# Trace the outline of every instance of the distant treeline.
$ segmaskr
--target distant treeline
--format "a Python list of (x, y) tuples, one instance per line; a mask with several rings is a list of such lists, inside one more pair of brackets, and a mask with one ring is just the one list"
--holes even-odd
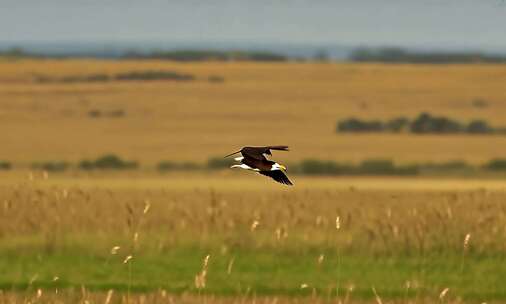
[[(190, 81), (195, 80), (195, 76), (189, 74), (185, 74), (172, 71), (156, 70), (146, 70), (144, 71), (134, 71), (119, 73), (111, 75), (101, 73), (85, 75), (70, 75), (57, 78), (44, 75), (35, 75), (34, 78), (36, 82), (43, 83), (60, 82), (67, 83), (90, 82), (124, 81), (147, 81), (160, 80), (183, 81)], [(211, 77), (209, 81), (212, 81)]]
[(297, 164), (290, 166), (291, 171), (298, 174), (311, 175), (402, 175), (415, 175), (419, 174), (419, 168), (416, 166), (397, 166), (391, 161), (378, 159), (366, 160), (357, 165), (352, 164), (340, 163), (333, 161), (327, 161), (312, 159), (304, 160)]
[[(248, 61), (271, 62), (281, 62), (293, 60), (298, 61), (334, 61), (324, 48), (318, 50), (312, 57), (308, 55), (302, 57), (285, 55), (280, 51), (228, 50), (215, 50), (211, 49), (205, 50), (196, 49), (162, 50), (147, 52), (133, 50), (129, 51), (115, 51), (111, 53), (106, 51), (90, 51), (82, 53), (66, 53), (57, 54), (39, 53), (16, 47), (0, 52), (0, 56), (13, 59), (24, 58), (52, 58), (57, 59), (91, 57), (100, 58), (129, 59), (154, 59), (180, 61)], [(370, 48), (362, 47), (353, 50), (344, 55), (344, 60), (355, 62), (411, 63), (441, 64), (454, 63), (506, 63), (506, 55), (496, 55), (477, 52), (439, 51), (416, 51), (395, 47)]]
[(428, 163), (401, 165), (396, 165), (393, 161), (384, 159), (375, 159), (365, 160), (358, 164), (340, 163), (333, 161), (327, 161), (312, 159), (308, 159), (291, 166), (291, 172), (303, 175), (328, 175), (332, 176), (339, 175), (382, 175), (386, 176), (391, 175), (395, 176), (420, 175), (472, 175), (477, 173), (496, 172), (501, 172), (506, 173), (506, 159), (493, 159), (481, 166), (475, 166), (460, 160), (437, 163)]
[(135, 161), (125, 160), (116, 155), (112, 154), (108, 154), (91, 160), (87, 159), (81, 161), (76, 164), (72, 164), (68, 162), (64, 161), (49, 161), (35, 162), (31, 164), (30, 168), (37, 170), (42, 170), (55, 172), (62, 171), (73, 168), (87, 171), (94, 170), (120, 170), (135, 169), (139, 168), (139, 164)]
[(420, 52), (410, 51), (400, 48), (394, 48), (388, 47), (386, 48), (356, 48), (349, 56), (350, 61), (359, 62), (374, 62), (397, 63), (420, 63), (435, 64), (454, 63), (506, 63), (506, 56), (502, 55), (492, 55), (480, 53), (466, 52)]
[(0, 56), (12, 58), (36, 58), (43, 57), (43, 56), (33, 53), (27, 52), (21, 48), (15, 47), (9, 49), (4, 51), (0, 51)]
[[(439, 163), (425, 163), (398, 165), (391, 160), (385, 159), (369, 159), (357, 164), (351, 163), (341, 163), (329, 160), (307, 159), (297, 163), (288, 164), (289, 173), (304, 175), (346, 176), (361, 175), (407, 176), (424, 175), (472, 175), (478, 173), (496, 172), (501, 173), (506, 173), (506, 158), (500, 158), (491, 160), (483, 165), (479, 166), (469, 164), (464, 161), (451, 161)], [(93, 159), (86, 159), (76, 163), (72, 163), (64, 161), (49, 161), (35, 162), (29, 165), (29, 169), (51, 172), (61, 172), (69, 170), (95, 171), (114, 170), (134, 170), (142, 168), (137, 161), (125, 160), (115, 154), (109, 154)], [(158, 172), (220, 170), (227, 169), (235, 162), (231, 158), (212, 157), (204, 164), (192, 162), (161, 161), (155, 166)], [(10, 170), (14, 168), (13, 164), (7, 161), (0, 161), (0, 170)]]
[[(288, 61), (290, 57), (278, 53), (267, 51), (261, 51), (213, 50), (197, 50), (190, 49), (186, 50), (160, 51), (147, 52), (127, 51), (122, 55), (114, 56), (114, 58), (125, 59), (155, 59), (179, 61), (249, 61), (272, 62), (277, 62)], [(46, 58), (63, 59), (76, 57), (96, 57), (103, 58), (93, 53), (87, 55), (83, 54), (51, 55), (27, 51), (21, 48), (16, 47), (5, 51), (0, 51), (0, 56), (11, 58)]]
[(387, 121), (373, 120), (364, 120), (353, 118), (338, 121), (336, 129), (337, 132), (354, 132), (359, 133), (382, 132), (389, 132), (393, 133), (408, 132), (418, 134), (458, 134), (462, 133), (473, 134), (506, 134), (506, 128), (495, 128), (491, 126), (484, 120), (474, 120), (468, 123), (464, 123), (442, 116), (435, 116), (429, 113), (421, 113), (413, 120), (403, 117), (395, 118)]
[[(401, 165), (396, 165), (392, 160), (384, 159), (371, 159), (365, 160), (358, 164), (348, 163), (341, 163), (329, 160), (307, 159), (297, 163), (288, 164), (289, 173), (304, 175), (386, 175), (403, 176), (407, 175), (470, 174), (481, 171), (484, 172), (502, 172), (506, 173), (506, 159), (494, 159), (480, 166), (475, 166), (459, 160), (437, 163), (425, 163)], [(162, 172), (184, 170), (217, 170), (226, 169), (236, 163), (231, 159), (225, 159), (221, 157), (213, 157), (208, 160), (206, 164), (201, 165), (186, 162), (182, 163), (163, 161), (158, 164), (157, 169)]]
[(179, 61), (287, 61), (288, 57), (283, 55), (270, 52), (252, 51), (227, 51), (205, 50), (177, 50), (173, 51), (158, 51), (150, 53), (145, 53), (129, 52), (122, 58), (131, 59), (159, 59)]
[(10, 170), (12, 168), (12, 164), (10, 162), (6, 161), (0, 161), (0, 170)]

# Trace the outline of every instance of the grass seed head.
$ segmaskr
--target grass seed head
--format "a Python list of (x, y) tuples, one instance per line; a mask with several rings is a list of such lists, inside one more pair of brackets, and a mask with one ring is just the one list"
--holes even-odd
[(111, 289), (109, 290), (108, 290), (105, 302), (103, 303), (107, 304), (111, 303), (112, 298), (113, 294), (114, 291)]
[(376, 290), (374, 286), (373, 285), (372, 289), (375, 296), (375, 301), (376, 299), (377, 304), (383, 304), (381, 299)]
[(348, 284), (347, 288), (346, 288), (349, 293), (353, 292), (354, 288), (355, 290), (355, 285), (351, 283), (349, 284)]
[(443, 289), (439, 295), (439, 299), (442, 301), (448, 292), (449, 290), (449, 288), (444, 288), (446, 289)]
[(254, 220), (252, 224), (251, 225), (250, 229), (252, 232), (255, 231), (259, 224), (259, 221), (258, 220)]
[(227, 270), (227, 274), (229, 275), (231, 274), (235, 259), (236, 258), (232, 257), (228, 264)]
[(123, 263), (126, 264), (127, 263), (133, 258), (132, 255), (128, 255), (124, 260)]
[(469, 245), (470, 237), (471, 236), (469, 232), (468, 235), (467, 233), (464, 239), (464, 250), (466, 250), (467, 249)]
[(143, 210), (143, 214), (147, 214), (149, 212), (151, 205), (150, 201), (148, 199), (147, 201), (146, 199), (144, 208)]
[(203, 268), (205, 269), (207, 268), (210, 257), (209, 253), (204, 259)]
[(202, 271), (195, 276), (194, 281), (195, 287), (198, 289), (202, 289), (206, 287), (206, 282), (208, 263), (209, 263), (210, 255), (208, 254), (204, 259), (203, 264)]
[(114, 246), (111, 250), (110, 252), (112, 255), (116, 255), (120, 249), (122, 247), (118, 246)]
[(319, 256), (317, 261), (318, 265), (321, 265), (323, 263), (325, 256), (324, 254), (320, 254), (320, 256)]

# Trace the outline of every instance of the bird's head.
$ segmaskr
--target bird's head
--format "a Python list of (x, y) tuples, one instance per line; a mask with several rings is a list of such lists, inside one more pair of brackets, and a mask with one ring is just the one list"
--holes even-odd
[(273, 163), (272, 170), (278, 170), (287, 171), (287, 170), (286, 166), (276, 163), (274, 165)]

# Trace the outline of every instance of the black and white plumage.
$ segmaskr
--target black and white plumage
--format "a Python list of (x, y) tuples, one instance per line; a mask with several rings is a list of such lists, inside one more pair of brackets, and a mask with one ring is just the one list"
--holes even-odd
[(287, 185), (293, 185), (286, 175), (286, 167), (273, 161), (267, 159), (264, 155), (272, 155), (271, 150), (288, 151), (288, 146), (267, 146), (263, 147), (244, 147), (240, 150), (224, 157), (227, 157), (241, 152), (242, 157), (233, 158), (242, 164), (238, 165), (234, 165), (230, 168), (240, 168), (257, 172), (260, 174), (270, 177), (280, 183)]

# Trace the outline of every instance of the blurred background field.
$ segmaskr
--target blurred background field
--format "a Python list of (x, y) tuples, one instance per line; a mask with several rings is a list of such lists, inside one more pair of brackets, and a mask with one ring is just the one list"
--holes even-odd
[[(506, 80), (506, 72), (501, 65), (391, 65), (377, 64), (210, 62), (200, 63), (177, 63), (162, 61), (46, 60), (22, 60), (0, 63), (0, 91), (2, 127), (0, 159), (28, 163), (35, 161), (58, 160), (73, 161), (113, 153), (151, 165), (162, 160), (205, 162), (209, 157), (220, 156), (244, 145), (289, 144), (294, 152), (282, 154), (284, 162), (312, 158), (345, 162), (356, 162), (373, 158), (390, 159), (400, 163), (462, 160), (476, 165), (501, 156), (506, 137), (498, 135), (482, 136), (461, 134), (413, 136), (409, 134), (335, 134), (338, 120), (354, 117), (375, 120), (386, 120), (401, 116), (413, 118), (425, 111), (466, 122), (476, 119), (485, 120), (494, 126), (503, 127), (506, 98), (503, 85)], [(153, 81), (39, 82), (36, 77), (61, 78), (102, 74), (112, 76), (116, 74), (143, 71), (167, 71), (195, 76), (193, 81), (157, 80)], [(222, 82), (208, 81), (212, 75), (222, 78)]]
[[(313, 1), (128, 1), (37, 2), (4, 0), (0, 4), (0, 303), (342, 303), (506, 303), (506, 89), (505, 4), (501, 1)], [(222, 157), (245, 146), (288, 145), (291, 152), (274, 151), (273, 159), (287, 167), (293, 188), (254, 173), (228, 169), (234, 160)]]
[[(499, 134), (414, 134), (406, 131), (395, 133), (336, 133), (337, 121), (350, 118), (387, 120), (401, 116), (413, 119), (425, 111), (465, 122), (480, 118), (495, 126), (502, 126), (506, 101), (502, 87), (506, 73), (501, 65), (403, 65), (335, 63), (295, 63), (222, 62), (182, 63), (152, 60), (116, 61), (81, 59), (20, 59), (0, 62), (2, 145), (0, 157), (7, 164), (0, 173), (1, 231), (0, 248), (2, 255), (0, 282), (4, 301), (90, 301), (157, 302), (176, 301), (213, 302), (262, 301), (359, 302), (381, 299), (392, 301), (430, 302), (440, 298), (450, 302), (469, 301), (503, 301), (506, 297), (504, 286), (505, 191), (502, 161), (495, 172), (481, 166), (502, 157), (506, 136)], [(275, 159), (288, 165), (295, 188), (286, 188), (258, 176), (230, 170), (221, 156), (249, 144), (289, 144), (292, 151), (275, 153)], [(424, 164), (421, 169), (406, 166)]]

